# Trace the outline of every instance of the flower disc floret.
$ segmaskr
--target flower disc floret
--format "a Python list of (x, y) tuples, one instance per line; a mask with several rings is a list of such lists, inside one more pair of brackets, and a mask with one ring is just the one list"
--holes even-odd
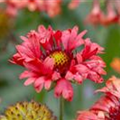
[(53, 53), (49, 55), (49, 57), (54, 59), (55, 63), (54, 65), (57, 71), (59, 71), (61, 73), (65, 72), (66, 68), (69, 64), (69, 58), (65, 52), (61, 51), (57, 51), (53, 52)]
[(38, 103), (34, 101), (30, 101), (32, 102), (19, 102), (15, 105), (11, 106), (8, 107), (5, 112), (4, 115), (0, 115), (0, 120), (56, 120), (55, 116), (53, 116), (52, 112), (44, 105)]

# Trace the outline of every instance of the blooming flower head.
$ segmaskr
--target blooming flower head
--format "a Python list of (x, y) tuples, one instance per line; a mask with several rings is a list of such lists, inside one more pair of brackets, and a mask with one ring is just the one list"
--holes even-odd
[(120, 58), (114, 58), (112, 62), (111, 61), (111, 66), (116, 72), (120, 73)]
[(19, 102), (15, 105), (11, 106), (8, 107), (5, 112), (4, 115), (0, 115), (0, 120), (56, 120), (55, 116), (53, 116), (52, 112), (44, 105), (38, 103), (34, 101), (30, 101), (32, 102)]
[[(101, 89), (96, 91), (97, 92), (102, 92), (106, 94), (100, 98), (89, 110), (85, 111), (79, 113), (77, 120), (91, 120), (89, 119), (94, 120), (120, 120), (120, 79), (119, 79), (114, 76), (112, 77), (106, 82), (106, 86)], [(87, 119), (83, 119), (83, 117), (85, 118)], [(93, 118), (95, 119), (92, 119)]]
[[(55, 87), (55, 96), (60, 98), (61, 94), (65, 99), (71, 101), (73, 97), (73, 88), (71, 84), (72, 82), (75, 83), (81, 84), (87, 78), (97, 83), (101, 83), (104, 79), (100, 76), (106, 74), (106, 72), (102, 69), (106, 66), (102, 59), (97, 55), (103, 52), (103, 48), (96, 44), (97, 43), (92, 43), (89, 38), (84, 39), (83, 37), (86, 33), (86, 30), (78, 34), (78, 27), (76, 26), (72, 29), (70, 29), (62, 31), (59, 30), (55, 31), (50, 27), (49, 26), (47, 30), (44, 26), (40, 25), (38, 29), (38, 31), (33, 30), (28, 33), (26, 37), (21, 37), (22, 41), (24, 42), (20, 45), (16, 45), (17, 52), (13, 57), (11, 61), (12, 63), (20, 65), (26, 68), (26, 70), (20, 75), (20, 79), (27, 78), (29, 78), (25, 81), (24, 85), (28, 85), (33, 84), (36, 91), (39, 92), (43, 89), (43, 86), (48, 91), (51, 87), (53, 83)], [(83, 50), (78, 50), (78, 48), (80, 48)]]

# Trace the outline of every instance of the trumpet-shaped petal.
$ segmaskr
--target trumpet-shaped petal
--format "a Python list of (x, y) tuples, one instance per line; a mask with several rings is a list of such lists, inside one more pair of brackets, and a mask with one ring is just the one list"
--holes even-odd
[(66, 99), (69, 101), (71, 101), (73, 98), (73, 89), (71, 83), (65, 79), (60, 79), (57, 83), (56, 87), (55, 88), (55, 97), (60, 97), (61, 95)]

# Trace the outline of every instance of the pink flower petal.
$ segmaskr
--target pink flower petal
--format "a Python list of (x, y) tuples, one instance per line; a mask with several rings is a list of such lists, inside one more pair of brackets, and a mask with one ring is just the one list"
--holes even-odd
[(27, 86), (33, 83), (34, 83), (35, 79), (36, 78), (28, 78), (24, 83), (25, 86)]

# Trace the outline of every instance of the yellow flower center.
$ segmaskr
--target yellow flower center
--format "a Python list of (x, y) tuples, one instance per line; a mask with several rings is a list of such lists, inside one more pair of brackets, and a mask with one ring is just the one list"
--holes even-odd
[(58, 71), (59, 69), (59, 72), (63, 72), (65, 70), (69, 63), (69, 58), (65, 52), (61, 51), (57, 51), (53, 52), (51, 55), (50, 53), (50, 57), (54, 59), (55, 63), (55, 67)]

